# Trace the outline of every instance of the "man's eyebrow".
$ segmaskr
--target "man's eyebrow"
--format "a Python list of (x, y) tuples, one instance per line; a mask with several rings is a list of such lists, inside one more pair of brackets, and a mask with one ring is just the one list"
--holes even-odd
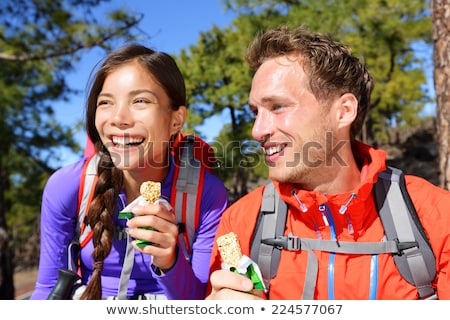
[[(261, 102), (262, 104), (267, 103), (271, 103), (275, 101), (280, 101), (285, 100), (285, 98), (280, 96), (274, 95), (270, 95), (272, 96), (268, 96), (261, 99)], [(256, 104), (250, 101), (248, 102), (249, 106), (255, 106)]]

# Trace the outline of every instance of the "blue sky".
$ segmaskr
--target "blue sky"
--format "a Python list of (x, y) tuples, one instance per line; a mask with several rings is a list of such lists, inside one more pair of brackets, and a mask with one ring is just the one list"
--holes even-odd
[[(180, 50), (196, 43), (200, 32), (209, 31), (214, 24), (220, 27), (228, 26), (233, 18), (233, 13), (225, 12), (223, 4), (218, 0), (116, 0), (112, 0), (106, 7), (98, 10), (99, 19), (114, 6), (124, 7), (133, 12), (142, 12), (144, 17), (139, 27), (145, 31), (151, 38), (141, 43), (158, 50), (173, 54), (178, 54)], [(104, 53), (97, 50), (84, 53), (81, 61), (77, 64), (74, 71), (68, 74), (66, 78), (68, 83), (71, 87), (83, 91), (80, 95), (73, 96), (69, 102), (55, 103), (54, 107), (58, 121), (66, 125), (73, 125), (77, 121), (82, 120), (84, 116), (85, 90), (89, 75), (97, 62), (103, 57)], [(221, 128), (217, 123), (220, 119), (215, 118), (216, 123), (210, 122), (200, 128), (201, 133), (205, 135), (211, 141)], [(77, 160), (79, 156), (63, 151), (64, 162), (59, 165), (64, 165)], [(82, 145), (86, 138), (85, 132), (81, 132), (75, 137)]]

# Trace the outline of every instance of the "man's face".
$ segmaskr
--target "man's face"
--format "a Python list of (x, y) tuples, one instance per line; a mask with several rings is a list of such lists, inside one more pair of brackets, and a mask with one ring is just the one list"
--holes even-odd
[(326, 160), (326, 142), (334, 135), (330, 134), (336, 129), (336, 124), (327, 108), (320, 104), (310, 90), (308, 84), (309, 78), (305, 73), (299, 60), (290, 56), (284, 56), (266, 60), (257, 71), (253, 79), (249, 99), (249, 105), (255, 116), (255, 120), (252, 132), (253, 138), (262, 144), (265, 154), (265, 160), (269, 167), (269, 177), (282, 182), (287, 182), (307, 184), (325, 174)]

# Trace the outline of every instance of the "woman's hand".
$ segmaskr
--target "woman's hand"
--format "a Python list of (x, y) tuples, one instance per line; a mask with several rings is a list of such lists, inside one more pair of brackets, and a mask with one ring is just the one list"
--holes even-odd
[[(175, 264), (177, 256), (177, 245), (178, 229), (175, 216), (171, 207), (165, 200), (160, 200), (153, 204), (137, 205), (131, 209), (135, 216), (127, 222), (130, 236), (137, 239), (148, 241), (154, 243), (153, 245), (137, 246), (135, 240), (133, 242), (134, 248), (141, 252), (152, 256), (152, 264), (163, 271), (168, 270)], [(149, 230), (144, 228), (151, 227), (156, 230)]]
[(216, 270), (211, 274), (210, 281), (212, 287), (212, 291), (206, 298), (206, 300), (229, 300), (233, 299), (246, 300), (260, 300), (264, 298), (264, 293), (260, 290), (253, 290), (253, 285), (252, 281), (243, 275), (238, 274), (231, 271), (225, 270)]

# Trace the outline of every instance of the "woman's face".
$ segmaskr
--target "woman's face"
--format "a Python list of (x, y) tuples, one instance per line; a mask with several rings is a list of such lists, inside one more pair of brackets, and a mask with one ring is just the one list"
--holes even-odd
[(95, 120), (95, 124), (103, 144), (105, 145), (111, 156), (116, 167), (123, 170), (132, 171), (141, 171), (146, 168), (168, 168), (167, 149), (170, 138), (182, 128), (186, 115), (186, 110), (184, 106), (175, 111), (170, 108), (169, 98), (162, 87), (148, 71), (137, 62), (130, 62), (115, 69), (107, 75), (101, 91), (98, 96)]

